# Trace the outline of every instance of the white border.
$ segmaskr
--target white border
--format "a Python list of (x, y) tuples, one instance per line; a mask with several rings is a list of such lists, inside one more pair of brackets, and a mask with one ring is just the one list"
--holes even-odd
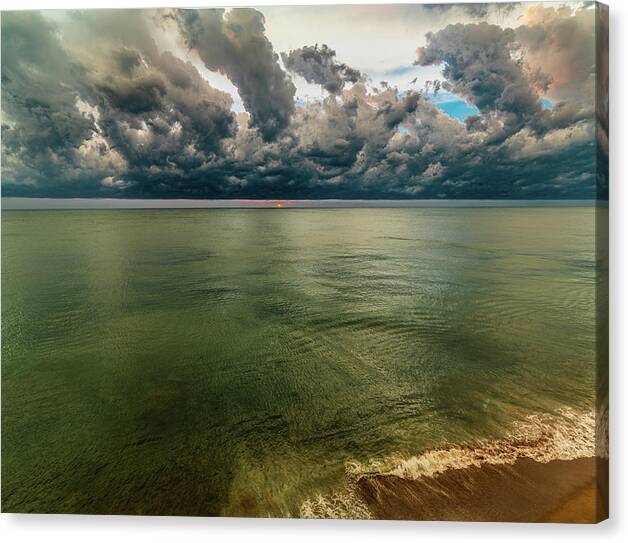
[[(0, 515), (0, 539), (12, 543), (33, 541), (51, 543), (118, 543), (146, 541), (153, 543), (180, 541), (205, 543), (215, 541), (275, 543), (289, 541), (325, 543), (355, 541), (362, 543), (391, 541), (400, 542), (407, 541), (433, 543), (483, 543), (498, 541), (534, 543), (546, 541), (574, 543), (602, 538), (606, 541), (627, 541), (628, 523), (625, 518), (628, 483), (626, 464), (628, 415), (625, 388), (628, 384), (626, 365), (628, 361), (628, 251), (628, 162), (626, 127), (628, 118), (625, 101), (628, 96), (628, 72), (625, 68), (628, 51), (628, 1), (608, 0), (610, 6), (611, 58), (610, 110), (611, 174), (610, 232), (611, 264), (610, 274), (611, 358), (611, 520), (595, 526), (429, 522), (316, 521), (257, 519), (86, 516), (70, 515)], [(225, 0), (202, 2), (191, 0), (97, 0), (90, 2), (71, 0), (4, 0), (1, 6), (3, 10), (156, 7), (184, 7), (329, 4), (416, 3), (405, 1), (343, 0), (339, 3), (328, 0), (241, 1)]]

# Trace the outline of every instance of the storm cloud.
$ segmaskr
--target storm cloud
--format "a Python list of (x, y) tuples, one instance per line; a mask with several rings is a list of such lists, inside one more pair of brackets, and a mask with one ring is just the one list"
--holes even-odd
[(418, 48), (416, 64), (422, 66), (443, 65), (442, 73), (446, 81), (445, 87), (474, 104), (486, 117), (496, 113), (500, 115), (504, 130), (493, 134), (494, 140), (500, 142), (522, 128), (532, 117), (540, 112), (539, 94), (535, 84), (540, 78), (545, 86), (545, 80), (535, 73), (533, 79), (526, 76), (521, 58), (515, 56), (517, 49), (514, 30), (482, 22), (475, 24), (460, 24), (450, 25), (438, 32), (427, 34), (427, 46)]
[[(55, 193), (63, 194), (65, 190), (104, 195), (122, 192), (159, 192), (165, 188), (160, 179), (189, 178), (199, 175), (216, 156), (222, 139), (235, 133), (235, 117), (231, 110), (231, 96), (210, 87), (191, 64), (173, 56), (169, 51), (159, 52), (148, 31), (149, 18), (137, 10), (128, 13), (90, 12), (72, 14), (65, 45), (58, 40), (59, 29), (36, 13), (9, 13), (3, 16), (3, 81), (3, 189), (13, 180), (22, 193), (52, 187)], [(93, 49), (78, 49), (86, 34), (93, 34)], [(26, 42), (24, 35), (37, 36)], [(187, 191), (179, 179), (180, 190)]]
[(288, 53), (282, 53), (282, 59), (286, 68), (290, 71), (304, 77), (308, 82), (318, 84), (331, 94), (337, 94), (341, 92), (347, 83), (357, 83), (361, 77), (360, 71), (345, 64), (336, 61), (336, 52), (324, 44), (322, 45), (306, 46)]
[[(424, 36), (416, 35), (418, 47), (413, 68), (413, 50), (407, 51), (410, 69), (426, 70), (427, 92), (369, 81), (368, 72), (339, 61), (331, 45), (305, 45), (277, 53), (266, 31), (265, 15), (253, 9), (152, 10), (61, 12), (55, 16), (37, 12), (3, 13), (2, 22), (2, 196), (161, 198), (588, 198), (607, 196), (608, 116), (607, 86), (593, 77), (596, 68), (604, 70), (607, 47), (591, 33), (598, 13), (586, 7), (573, 10), (530, 7), (512, 28), (487, 22), (495, 10), (474, 11), (472, 22), (445, 24)], [(464, 100), (478, 109), (464, 120), (447, 114), (435, 99), (436, 87), (447, 100)], [(298, 76), (328, 91), (323, 98), (308, 101), (297, 98)], [(237, 111), (232, 94), (214, 87), (207, 74), (221, 74), (235, 87), (245, 109)], [(450, 11), (436, 10), (440, 22)], [(442, 74), (434, 81), (434, 69)]]
[(287, 126), (294, 111), (294, 101), (295, 87), (278, 64), (279, 58), (264, 33), (264, 16), (254, 9), (233, 9), (227, 13), (221, 9), (209, 9), (207, 10), (177, 10), (175, 17), (189, 47), (197, 52), (209, 70), (223, 73), (229, 77), (237, 87), (247, 110), (251, 114), (252, 125), (258, 128), (264, 139), (269, 140), (274, 138)]

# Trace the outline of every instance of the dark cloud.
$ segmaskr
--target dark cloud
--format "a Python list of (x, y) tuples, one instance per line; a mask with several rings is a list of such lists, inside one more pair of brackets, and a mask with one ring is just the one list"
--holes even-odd
[[(2, 13), (2, 187), (4, 196), (168, 198), (579, 198), (596, 196), (596, 176), (599, 196), (607, 194), (608, 119), (606, 43), (601, 32), (596, 48), (578, 56), (579, 65), (563, 71), (559, 64), (572, 62), (582, 45), (571, 41), (564, 25), (583, 39), (596, 12), (604, 29), (604, 12), (588, 10), (528, 11), (519, 28), (509, 29), (484, 23), (451, 25), (427, 35), (425, 47), (418, 49), (418, 65), (437, 65), (443, 70), (442, 88), (466, 99), (480, 110), (462, 123), (444, 113), (428, 98), (442, 84), (433, 80), (427, 92), (404, 92), (386, 83), (372, 89), (364, 75), (336, 60), (335, 52), (327, 46), (304, 46), (282, 56), (286, 69), (328, 89), (325, 100), (295, 106), (295, 88), (265, 35), (263, 16), (254, 10), (187, 11), (121, 11), (71, 12), (53, 20), (38, 13)], [(225, 74), (237, 87), (247, 112), (234, 114), (231, 96), (210, 86), (192, 63), (182, 59), (161, 42), (155, 29), (176, 33), (209, 70)], [(589, 89), (591, 61), (600, 69), (597, 91)], [(552, 99), (552, 108), (541, 106), (541, 95)], [(550, 51), (552, 59), (543, 59), (542, 50)]]
[(492, 14), (496, 14), (500, 16), (504, 16), (510, 14), (520, 4), (519, 2), (507, 3), (471, 3), (429, 4), (425, 4), (420, 7), (431, 12), (439, 12), (444, 14), (454, 12), (460, 12), (470, 17), (479, 19), (484, 18)]
[(455, 93), (470, 100), (482, 113), (495, 110), (523, 115), (536, 113), (540, 108), (538, 101), (539, 97), (524, 74), (521, 61), (514, 56), (518, 46), (515, 41), (515, 32), (511, 29), (504, 29), (499, 26), (484, 22), (476, 24), (460, 24), (450, 25), (438, 32), (427, 34), (427, 46), (418, 48), (416, 64), (422, 66), (443, 64), (443, 74)]
[(41, 172), (62, 176), (66, 165), (74, 162), (76, 150), (95, 128), (93, 120), (81, 114), (76, 107), (76, 100), (87, 92), (84, 82), (84, 70), (67, 55), (52, 25), (38, 13), (20, 12), (7, 12), (2, 14), (2, 115), (3, 182), (19, 174), (24, 184), (33, 184)]
[[(95, 12), (72, 14), (73, 21), (81, 24), (64, 32), (67, 44), (60, 43), (58, 30), (36, 13), (10, 13), (2, 17), (3, 83), (3, 189), (21, 194), (80, 193), (98, 195), (172, 191), (173, 184), (186, 193), (186, 179), (202, 176), (219, 151), (221, 140), (234, 134), (235, 121), (229, 96), (210, 87), (194, 67), (168, 52), (159, 53), (146, 28), (147, 19), (140, 11), (125, 12)], [(86, 34), (93, 34), (92, 49), (73, 49), (81, 44)]]
[(324, 44), (320, 48), (317, 44), (313, 46), (306, 46), (281, 55), (286, 69), (303, 77), (309, 82), (321, 85), (331, 94), (339, 94), (347, 83), (357, 83), (362, 77), (359, 71), (343, 63), (336, 62), (336, 52)]
[[(101, 91), (100, 124), (103, 134), (115, 149), (122, 155), (129, 165), (129, 177), (138, 191), (162, 190), (172, 190), (165, 183), (174, 183), (185, 191), (186, 180), (197, 177), (201, 177), (220, 151), (222, 140), (235, 132), (235, 118), (230, 109), (230, 97), (208, 86), (193, 66), (166, 52), (156, 57), (132, 79), (113, 79), (107, 76), (107, 86), (97, 85), (97, 90)], [(138, 91), (146, 95), (143, 100), (137, 101)], [(127, 93), (127, 89), (136, 89), (130, 97)], [(140, 109), (135, 104), (145, 104)]]
[(113, 57), (121, 73), (127, 76), (131, 76), (134, 70), (140, 66), (141, 61), (141, 57), (138, 52), (130, 49), (123, 48), (113, 52)]
[(547, 87), (549, 96), (555, 100), (579, 100), (594, 96), (595, 68), (595, 10), (581, 9), (574, 11), (569, 7), (556, 8), (539, 6), (533, 6), (528, 9), (523, 19), (523, 24), (514, 30), (516, 40), (525, 54), (526, 63), (533, 69), (537, 69), (552, 76)]
[(609, 190), (609, 16), (608, 7), (602, 4), (595, 5), (597, 23), (596, 40), (596, 85), (595, 92), (597, 157), (596, 164), (598, 198), (608, 198)]
[(222, 9), (209, 9), (207, 10), (177, 10), (175, 17), (190, 49), (196, 51), (209, 70), (223, 72), (236, 86), (247, 110), (251, 114), (252, 125), (259, 129), (265, 140), (271, 140), (287, 127), (294, 110), (294, 101), (295, 87), (279, 65), (278, 56), (264, 33), (264, 16), (254, 9), (234, 9), (228, 12)]
[[(500, 144), (521, 130), (529, 130), (538, 135), (568, 126), (590, 118), (592, 101), (584, 104), (579, 101), (559, 101), (552, 110), (543, 110), (539, 97), (555, 85), (554, 76), (544, 71), (545, 67), (535, 62), (535, 57), (529, 58), (530, 44), (520, 40), (522, 36), (537, 35), (534, 41), (534, 49), (543, 40), (538, 36), (541, 28), (522, 26), (514, 30), (483, 22), (475, 24), (462, 24), (450, 25), (438, 32), (427, 34), (427, 46), (417, 48), (417, 66), (440, 65), (445, 79), (445, 88), (466, 99), (477, 107), (483, 115), (481, 122), (487, 126), (491, 122), (499, 129), (491, 130), (486, 143)], [(547, 8), (538, 8), (549, 18), (555, 17), (571, 19), (571, 10)], [(530, 9), (527, 16), (535, 21), (540, 16), (535, 7)], [(473, 118), (466, 126), (477, 128), (477, 121)], [(562, 44), (571, 51), (571, 44)], [(578, 18), (585, 17), (579, 10)]]
[(130, 78), (124, 77), (117, 79), (112, 76), (108, 76), (103, 82), (96, 85), (97, 90), (103, 94), (112, 107), (122, 112), (134, 114), (156, 111), (163, 107), (163, 102), (162, 100), (166, 93), (166, 88), (162, 78), (153, 74), (136, 78)]

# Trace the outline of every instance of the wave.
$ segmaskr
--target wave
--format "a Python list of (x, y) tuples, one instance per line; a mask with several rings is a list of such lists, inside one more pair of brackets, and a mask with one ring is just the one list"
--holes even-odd
[(450, 470), (461, 470), (480, 467), (484, 465), (501, 465), (514, 464), (518, 459), (527, 458), (540, 463), (546, 463), (556, 460), (572, 460), (597, 456), (608, 458), (607, 447), (601, 442), (596, 443), (596, 416), (594, 411), (582, 413), (570, 408), (562, 408), (554, 415), (534, 413), (515, 423), (511, 431), (506, 437), (496, 440), (482, 440), (472, 443), (428, 450), (412, 456), (397, 454), (365, 463), (351, 462), (346, 465), (346, 483), (343, 489), (326, 496), (318, 495), (303, 502), (300, 509), (301, 516), (307, 518), (370, 519), (374, 515), (360, 495), (359, 485), (363, 479), (391, 476), (406, 480), (413, 480), (434, 478)]

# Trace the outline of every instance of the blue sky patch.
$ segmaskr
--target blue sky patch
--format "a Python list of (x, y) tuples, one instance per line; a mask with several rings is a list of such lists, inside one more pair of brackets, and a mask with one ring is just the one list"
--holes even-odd
[(432, 103), (451, 117), (463, 122), (468, 117), (472, 115), (479, 115), (480, 113), (477, 107), (473, 105), (469, 105), (466, 101), (453, 93), (442, 91), (435, 95), (432, 93), (428, 94), (428, 97)]

